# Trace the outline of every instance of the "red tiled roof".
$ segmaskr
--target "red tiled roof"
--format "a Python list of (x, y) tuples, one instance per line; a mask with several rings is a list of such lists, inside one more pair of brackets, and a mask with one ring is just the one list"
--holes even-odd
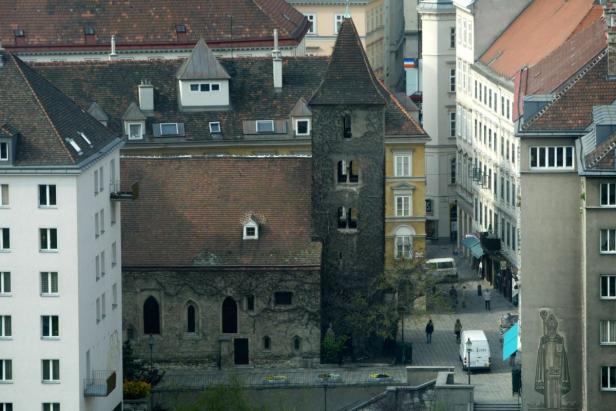
[(523, 127), (524, 131), (582, 131), (593, 121), (593, 106), (612, 104), (616, 97), (616, 81), (607, 79), (607, 56), (604, 52), (597, 60), (590, 63), (583, 69), (578, 78), (573, 79), (555, 98), (533, 118), (527, 121)]
[(532, 67), (523, 67), (515, 76), (515, 101), (513, 115), (514, 122), (523, 114), (523, 106), (524, 96), (528, 95), (552, 93), (601, 52), (605, 49), (606, 45), (605, 23), (602, 17), (594, 20), (591, 25), (576, 33), (559, 47)]
[[(310, 26), (304, 16), (283, 0), (176, 0), (172, 1), (154, 0), (31, 0), (7, 1), (1, 0), (0, 5), (0, 40), (5, 48), (22, 50), (43, 49), (92, 49), (109, 48), (111, 35), (116, 35), (118, 48), (141, 48), (149, 46), (165, 47), (192, 46), (202, 37), (214, 48), (227, 46), (244, 47), (271, 45), (274, 28), (278, 28), (281, 44), (299, 44)], [(24, 30), (24, 45), (16, 44), (14, 29)], [(87, 41), (84, 32), (86, 25), (95, 30), (93, 42)], [(186, 34), (176, 34), (176, 25), (186, 25)]]
[[(126, 188), (139, 181), (139, 198), (122, 204), (123, 265), (128, 267), (145, 266), (151, 267), (274, 266), (320, 266), (321, 244), (311, 241), (311, 158), (244, 157), (140, 158), (122, 157), (121, 162), (122, 181)], [(253, 215), (259, 225), (259, 240), (242, 240), (243, 223)]]
[(511, 78), (524, 66), (534, 65), (562, 44), (574, 33), (591, 25), (593, 21), (601, 18), (602, 7), (594, 3), (594, 0), (534, 0), (511, 24), (480, 58), (481, 62), (497, 73), (507, 78)]

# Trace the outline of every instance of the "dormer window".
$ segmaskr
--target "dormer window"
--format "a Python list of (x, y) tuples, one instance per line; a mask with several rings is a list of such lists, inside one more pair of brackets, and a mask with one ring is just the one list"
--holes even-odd
[(179, 24), (177, 25), (176, 26), (176, 33), (186, 33), (187, 31), (186, 25), (184, 24)]
[(256, 132), (259, 133), (273, 133), (274, 131), (274, 124), (273, 120), (257, 120), (256, 123)]
[(176, 123), (160, 123), (160, 134), (163, 135), (177, 135), (178, 133), (178, 124)]
[(300, 136), (306, 136), (310, 135), (311, 130), (310, 128), (311, 124), (309, 119), (296, 119), (295, 122), (295, 135)]
[(221, 132), (221, 127), (220, 122), (210, 122), (209, 125), (209, 129), (211, 134), (220, 134)]
[(218, 83), (195, 83), (190, 85), (190, 90), (193, 92), (213, 92), (220, 91), (220, 84)]
[(127, 128), (128, 139), (131, 140), (139, 140), (143, 138), (143, 124), (141, 123), (128, 123)]
[(259, 232), (258, 228), (259, 228), (257, 223), (254, 219), (250, 218), (248, 222), (244, 224), (243, 235), (243, 239), (246, 240), (258, 239)]
[(4, 142), (0, 143), (0, 160), (1, 160), (5, 161), (9, 159), (8, 153), (9, 149), (8, 144), (9, 143)]

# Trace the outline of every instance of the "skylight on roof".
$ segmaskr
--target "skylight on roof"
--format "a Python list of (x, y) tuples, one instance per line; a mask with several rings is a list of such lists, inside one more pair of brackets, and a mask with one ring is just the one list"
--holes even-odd
[(90, 148), (91, 146), (92, 149), (93, 145), (86, 135), (82, 132), (79, 131), (77, 132), (89, 146)]
[(78, 155), (82, 155), (83, 153), (83, 152), (77, 143), (71, 138), (66, 138), (66, 140), (77, 153)]

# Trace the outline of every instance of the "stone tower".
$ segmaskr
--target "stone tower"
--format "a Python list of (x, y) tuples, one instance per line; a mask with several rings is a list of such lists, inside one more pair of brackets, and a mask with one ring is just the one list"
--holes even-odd
[(357, 330), (351, 330), (344, 318), (353, 308), (355, 298), (367, 295), (372, 280), (383, 270), (384, 258), (384, 131), (385, 101), (382, 91), (370, 67), (352, 19), (345, 19), (340, 30), (328, 67), (321, 84), (309, 102), (313, 115), (312, 152), (312, 218), (314, 235), (323, 242), (322, 271), (322, 322), (325, 326), (332, 322), (336, 333), (348, 333), (358, 335)]

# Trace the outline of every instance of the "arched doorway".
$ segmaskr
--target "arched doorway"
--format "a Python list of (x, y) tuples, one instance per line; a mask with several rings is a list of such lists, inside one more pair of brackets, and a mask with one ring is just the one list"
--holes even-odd
[(152, 295), (145, 300), (143, 308), (144, 334), (160, 334), (160, 315), (159, 304), (156, 299)]
[(222, 305), (222, 333), (237, 333), (237, 305), (235, 301), (232, 297), (227, 297), (224, 301)]

